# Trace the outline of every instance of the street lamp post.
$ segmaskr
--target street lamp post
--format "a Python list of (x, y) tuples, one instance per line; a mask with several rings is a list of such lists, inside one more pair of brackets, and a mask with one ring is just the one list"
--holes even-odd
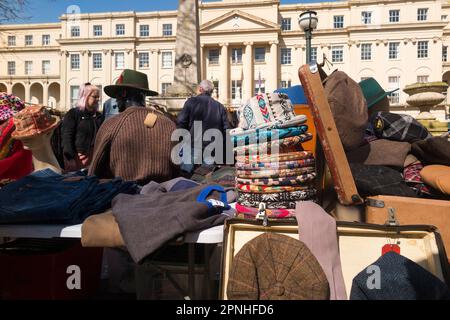
[(316, 29), (318, 23), (317, 12), (309, 10), (304, 12), (299, 16), (299, 25), (301, 29), (305, 32), (306, 42), (306, 63), (310, 63), (312, 59), (311, 54), (311, 47), (312, 31)]

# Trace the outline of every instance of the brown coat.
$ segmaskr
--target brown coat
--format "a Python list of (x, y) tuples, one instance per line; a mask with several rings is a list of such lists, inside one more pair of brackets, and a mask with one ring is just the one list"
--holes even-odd
[(143, 107), (130, 107), (120, 114), (110, 119), (104, 123), (97, 134), (92, 162), (89, 171), (89, 175), (95, 175), (101, 178), (121, 177), (126, 181), (135, 181), (142, 186), (151, 181), (163, 182), (171, 179), (176, 174), (176, 169), (172, 163), (171, 158), (172, 147), (171, 136), (176, 127), (175, 123), (162, 114), (157, 114), (157, 120), (152, 128), (147, 127), (144, 122), (148, 114), (152, 111)]

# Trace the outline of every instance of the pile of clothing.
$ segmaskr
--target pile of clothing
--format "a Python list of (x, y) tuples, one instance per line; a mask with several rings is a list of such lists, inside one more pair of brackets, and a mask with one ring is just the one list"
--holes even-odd
[(10, 183), (0, 190), (0, 224), (7, 224), (25, 223), (30, 224), (38, 223), (53, 224), (80, 224), (89, 216), (103, 212), (111, 207), (112, 198), (121, 193), (135, 194), (139, 191), (138, 186), (132, 182), (124, 182), (119, 178), (108, 180), (101, 180), (94, 176), (87, 176), (81, 171), (66, 175), (60, 175), (49, 169), (34, 173), (14, 182)]
[(275, 93), (271, 94), (262, 94), (252, 98), (239, 110), (240, 116), (239, 128), (233, 130), (231, 134), (236, 160), (236, 180), (237, 198), (236, 211), (246, 217), (255, 217), (259, 212), (260, 203), (265, 203), (266, 213), (270, 218), (293, 218), (297, 201), (315, 200), (317, 192), (312, 185), (316, 177), (315, 160), (312, 152), (303, 150), (302, 143), (310, 141), (313, 137), (305, 123), (307, 119), (302, 115), (295, 115), (292, 104), (287, 95), (282, 93)]

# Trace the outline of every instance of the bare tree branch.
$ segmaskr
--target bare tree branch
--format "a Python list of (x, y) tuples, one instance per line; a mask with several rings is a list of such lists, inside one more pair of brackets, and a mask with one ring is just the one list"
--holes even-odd
[(9, 22), (11, 21), (25, 19), (24, 12), (25, 7), (28, 5), (28, 0), (0, 0), (0, 24), (4, 22)]

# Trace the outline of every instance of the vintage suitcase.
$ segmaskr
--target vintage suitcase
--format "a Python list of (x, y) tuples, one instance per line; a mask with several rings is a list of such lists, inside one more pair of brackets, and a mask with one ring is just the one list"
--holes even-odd
[(365, 210), (364, 222), (378, 224), (386, 224), (418, 225), (423, 224), (436, 226), (441, 232), (444, 245), (450, 249), (450, 201), (445, 201), (382, 195), (363, 199), (359, 196), (333, 117), (322, 83), (317, 65), (303, 65), (299, 70), (299, 76), (308, 100), (323, 150), (334, 181), (334, 185), (340, 204), (347, 206), (352, 206), (364, 204)]
[[(439, 233), (433, 226), (394, 226), (374, 225), (346, 222), (338, 222), (337, 226), (341, 263), (347, 295), (349, 298), (353, 280), (355, 276), (375, 262), (382, 255), (382, 247), (387, 244), (398, 243), (402, 255), (414, 261), (432, 273), (449, 286), (450, 282), (450, 275), (445, 250)], [(247, 242), (266, 232), (282, 234), (299, 239), (297, 222), (285, 221), (270, 221), (266, 227), (262, 222), (257, 220), (231, 219), (225, 223), (220, 293), (221, 299), (227, 300), (227, 283), (234, 257)]]

